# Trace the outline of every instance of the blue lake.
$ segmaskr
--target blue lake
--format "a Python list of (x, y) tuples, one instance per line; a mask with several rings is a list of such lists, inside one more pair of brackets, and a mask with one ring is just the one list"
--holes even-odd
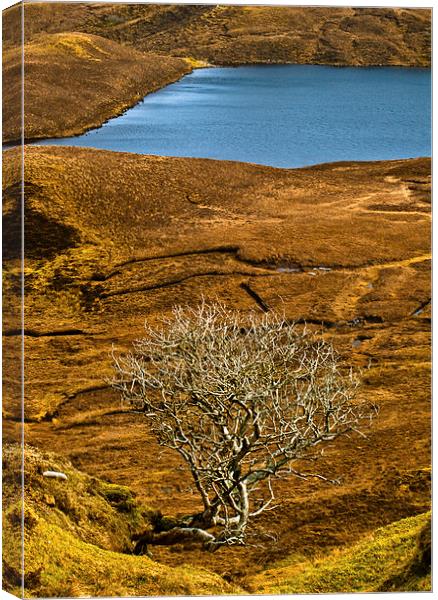
[(429, 156), (431, 152), (431, 75), (429, 70), (390, 67), (368, 68), (343, 68), (301, 65), (280, 65), (276, 66), (245, 66), (234, 68), (199, 69), (179, 81), (145, 97), (143, 101), (122, 115), (109, 121), (100, 128), (77, 137), (43, 141), (38, 144), (72, 145), (156, 155), (199, 157), (244, 161), (283, 167), (294, 167), (341, 160), (374, 160)]

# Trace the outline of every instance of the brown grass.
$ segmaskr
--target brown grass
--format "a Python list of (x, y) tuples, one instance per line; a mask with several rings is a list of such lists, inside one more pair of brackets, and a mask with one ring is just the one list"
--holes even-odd
[[(231, 6), (126, 5), (109, 3), (99, 6), (91, 4), (40, 4), (25, 6), (26, 39), (30, 39), (42, 32), (82, 31), (103, 36), (142, 50), (201, 59), (216, 64), (259, 63), (314, 63), (344, 65), (385, 65), (430, 66), (430, 33), (431, 11), (426, 9), (281, 7)], [(19, 43), (18, 9), (14, 8), (5, 13), (5, 41), (7, 45)]]
[[(74, 468), (67, 460), (26, 445), (24, 465), (24, 562), (25, 568), (24, 597), (121, 596), (138, 595), (142, 596), (222, 594), (239, 592), (239, 588), (230, 585), (205, 569), (171, 568), (161, 565), (145, 556), (132, 556), (131, 535), (148, 527), (148, 509), (138, 503), (129, 489), (90, 477)], [(6, 445), (3, 449), (4, 502), (3, 507), (3, 585), (10, 592), (21, 596), (21, 478), (21, 450), (19, 445)], [(67, 477), (66, 481), (46, 478), (41, 474), (46, 470), (62, 471)]]
[[(195, 159), (170, 159), (69, 148), (26, 148), (25, 295), (25, 440), (57, 454), (49, 456), (28, 451), (29, 459), (69, 471), (75, 489), (56, 488), (56, 482), (41, 483), (37, 470), (30, 469), (27, 514), (31, 530), (25, 542), (36, 563), (27, 563), (28, 591), (42, 595), (131, 595), (226, 593), (231, 590), (220, 577), (197, 569), (204, 566), (231, 581), (258, 581), (255, 592), (270, 588), (266, 569), (288, 557), (281, 590), (291, 589), (287, 577), (295, 555), (306, 567), (304, 592), (321, 583), (309, 562), (329, 557), (324, 570), (338, 581), (339, 566), (345, 566), (348, 592), (358, 588), (349, 576), (351, 566), (372, 570), (376, 555), (370, 540), (373, 530), (410, 516), (415, 519), (385, 531), (382, 546), (411, 557), (413, 533), (430, 501), (430, 160), (341, 163), (291, 170)], [(153, 322), (177, 303), (195, 303), (203, 296), (243, 311), (258, 307), (257, 298), (270, 308), (283, 310), (290, 319), (305, 320), (334, 342), (347, 363), (367, 368), (361, 393), (381, 407), (367, 438), (344, 439), (328, 450), (317, 467), (326, 477), (342, 479), (341, 487), (289, 478), (275, 483), (280, 508), (257, 519), (256, 532), (264, 541), (263, 547), (228, 549), (209, 556), (196, 549), (158, 548), (153, 560), (119, 554), (143, 517), (126, 484), (137, 493), (139, 501), (172, 515), (195, 511), (200, 505), (176, 454), (161, 451), (140, 417), (121, 409), (119, 400), (104, 383), (111, 370), (109, 354), (112, 342), (123, 349), (141, 334), (144, 317)], [(220, 64), (279, 62), (426, 66), (430, 64), (430, 10), (60, 4), (26, 4), (26, 138), (77, 134), (124, 110), (147, 93), (181, 76), (200, 60)], [(19, 151), (4, 152), (4, 356), (4, 436), (10, 442), (20, 440), (20, 174)], [(12, 7), (4, 16), (4, 131), (8, 140), (19, 138), (20, 53), (18, 8)], [(10, 591), (19, 593), (18, 508), (13, 506), (20, 478), (9, 464), (13, 480), (4, 515), (11, 528), (5, 572)], [(65, 457), (91, 475), (113, 483), (128, 502), (135, 524), (107, 503), (104, 494), (90, 495), (90, 485), (97, 482), (68, 465)], [(427, 589), (412, 569), (415, 557), (398, 572), (392, 570), (380, 589)], [(365, 539), (365, 553), (356, 554), (344, 549)]]
[[(26, 140), (75, 135), (98, 126), (132, 106), (147, 94), (176, 80), (193, 68), (208, 64), (297, 63), (301, 64), (430, 66), (430, 10), (341, 8), (173, 6), (102, 4), (38, 3), (23, 6), (25, 29), (25, 108), (24, 133)], [(21, 6), (17, 5), (4, 12), (3, 42), (3, 142), (15, 142), (21, 138)]]
[[(320, 482), (288, 479), (275, 483), (281, 507), (259, 518), (255, 526), (265, 542), (262, 548), (225, 550), (208, 556), (197, 550), (157, 549), (155, 557), (167, 565), (202, 565), (235, 581), (295, 552), (308, 557), (358, 542), (376, 528), (429, 509), (430, 418), (430, 159), (368, 163), (338, 163), (303, 169), (289, 170), (218, 161), (151, 157), (76, 148), (26, 147), (26, 240), (25, 284), (26, 288), (26, 439), (36, 445), (71, 458), (82, 471), (132, 488), (143, 501), (168, 514), (189, 513), (200, 506), (177, 456), (168, 451), (162, 453), (139, 415), (120, 412), (120, 399), (104, 385), (111, 372), (110, 350), (113, 341), (121, 350), (141, 334), (145, 317), (152, 323), (177, 303), (195, 303), (203, 296), (243, 311), (258, 307), (247, 286), (270, 307), (285, 311), (287, 318), (308, 321), (334, 342), (348, 364), (367, 367), (361, 393), (381, 407), (367, 438), (350, 437), (328, 449), (317, 467), (326, 477), (342, 479), (342, 486), (333, 487)], [(13, 307), (19, 296), (16, 236), (12, 234), (17, 217), (18, 150), (4, 153), (5, 285), (5, 338), (4, 371), (10, 380), (4, 395), (4, 424), (6, 439), (15, 439), (20, 407), (14, 385), (18, 350)], [(39, 234), (43, 222), (51, 233), (50, 249)]]
[[(30, 147), (26, 149), (26, 302), (29, 351), (51, 357), (54, 373), (61, 369), (65, 376), (46, 377), (53, 370), (47, 361), (42, 371), (37, 360), (28, 364), (27, 414), (32, 418), (42, 418), (71, 394), (98, 384), (108, 372), (107, 350), (110, 338), (132, 339), (140, 330), (143, 316), (158, 314), (172, 306), (176, 289), (180, 301), (192, 302), (202, 293), (223, 297), (233, 306), (244, 309), (255, 306), (253, 298), (241, 287), (243, 283), (271, 307), (283, 308), (291, 319), (303, 319), (330, 326), (330, 332), (345, 331), (340, 340), (357, 344), (359, 353), (380, 349), (381, 325), (404, 328), (416, 323), (427, 326), (430, 256), (428, 201), (429, 161), (425, 159), (364, 164), (347, 163), (296, 170), (284, 170), (228, 162), (148, 157), (83, 149)], [(18, 297), (19, 213), (17, 151), (5, 152), (4, 253), (7, 265), (5, 314), (7, 331), (14, 331), (14, 298)], [(370, 195), (386, 205), (386, 211), (369, 209)], [(411, 178), (417, 178), (419, 191), (408, 190)], [(400, 213), (399, 206), (409, 206), (411, 210)], [(100, 365), (98, 378), (94, 372), (96, 362)], [(44, 384), (44, 401), (38, 391)], [(13, 334), (6, 343), (14, 345)], [(421, 362), (421, 351), (414, 361)]]
[[(119, 114), (136, 103), (147, 94), (177, 79), (192, 69), (185, 60), (151, 54), (145, 54), (107, 39), (93, 35), (71, 32), (46, 35), (42, 34), (25, 44), (24, 50), (25, 138), (30, 139), (70, 136), (82, 133), (88, 129), (99, 126), (108, 119)], [(20, 109), (21, 87), (21, 47), (12, 47), (3, 51), (3, 142), (16, 141), (21, 137), (21, 114)]]

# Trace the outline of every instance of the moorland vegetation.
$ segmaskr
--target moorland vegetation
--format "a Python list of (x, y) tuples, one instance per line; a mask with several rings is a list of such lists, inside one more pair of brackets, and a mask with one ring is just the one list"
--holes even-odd
[[(110, 384), (121, 393), (123, 399), (143, 413), (159, 444), (176, 451), (186, 464), (203, 504), (202, 512), (187, 517), (164, 534), (146, 535), (141, 538), (141, 545), (187, 540), (191, 535), (212, 552), (223, 545), (244, 544), (247, 530), (253, 518), (275, 507), (273, 480), (289, 474), (305, 479), (315, 477), (327, 481), (324, 477), (299, 466), (314, 462), (318, 449), (344, 435), (359, 431), (373, 414), (366, 402), (353, 402), (359, 379), (352, 371), (343, 374), (339, 358), (332, 345), (287, 321), (276, 313), (239, 315), (230, 311), (223, 305), (202, 303), (197, 307), (174, 307), (171, 319), (165, 319), (160, 329), (147, 328), (146, 336), (136, 342), (131, 352), (114, 357), (115, 377)], [(205, 531), (212, 528), (218, 530), (213, 534)]]
[[(131, 595), (430, 590), (430, 262), (430, 158), (371, 162), (345, 162), (289, 170), (225, 161), (155, 157), (80, 148), (27, 146), (23, 181), (20, 148), (3, 151), (3, 311), (4, 559), (4, 587), (18, 596), (21, 592), (21, 457), (19, 447), (23, 426), (25, 439), (25, 595), (30, 596)], [(187, 481), (184, 461), (171, 449), (160, 447), (146, 420), (123, 403), (108, 381), (112, 376), (111, 346), (125, 355), (143, 329), (145, 317), (153, 328), (177, 305), (194, 306), (203, 296), (209, 304), (218, 300), (243, 317), (255, 310), (268, 315), (278, 312), (336, 348), (342, 363), (365, 371), (356, 399), (381, 407), (366, 437), (342, 436), (318, 458), (318, 474), (342, 484), (288, 475), (275, 482), (279, 507), (253, 516), (254, 546), (233, 545), (208, 554), (198, 544), (154, 545), (152, 557), (131, 555), (140, 535), (202, 511), (202, 502)], [(225, 64), (268, 62), (425, 66), (430, 65), (430, 10), (171, 6), (76, 3), (26, 3), (25, 38), (28, 69), (25, 138), (81, 133), (138, 101), (141, 95), (168, 83), (202, 63)], [(7, 111), (20, 105), (20, 5), (4, 12), (4, 139), (15, 140), (20, 131), (20, 117)], [(21, 312), (24, 308), (25, 404), (21, 406)], [(21, 193), (24, 184), (24, 272), (21, 260)], [(67, 480), (45, 478), (45, 469), (66, 473)], [(26, 300), (22, 308), (22, 271)]]
[[(318, 473), (341, 484), (287, 477), (275, 482), (279, 507), (253, 518), (254, 534), (262, 540), (255, 547), (233, 546), (208, 555), (198, 545), (153, 546), (153, 561), (168, 567), (204, 568), (245, 589), (264, 589), (263, 572), (289, 557), (292, 565), (309, 565), (318, 558), (335, 562), (339, 554), (371, 541), (376, 529), (430, 510), (430, 159), (324, 165), (290, 170), (218, 161), (150, 157), (80, 148), (26, 147), (25, 293), (25, 438), (28, 443), (72, 462), (75, 468), (103, 481), (129, 487), (141, 503), (169, 519), (199, 513), (203, 505), (188, 482), (183, 461), (169, 449), (159, 447), (145, 420), (120, 403), (120, 395), (104, 382), (112, 376), (111, 345), (118, 352), (128, 352), (134, 339), (141, 336), (146, 316), (152, 328), (178, 304), (191, 305), (204, 296), (209, 303), (219, 299), (241, 315), (253, 311), (279, 311), (290, 321), (303, 323), (334, 345), (345, 363), (366, 370), (357, 398), (379, 404), (380, 411), (366, 437), (342, 437), (318, 459)], [(20, 440), (20, 269), (20, 151), (9, 149), (4, 166), (4, 433), (6, 441)], [(416, 526), (410, 529), (409, 520), (403, 561), (409, 562), (416, 551)], [(86, 588), (94, 566), (84, 567), (73, 576), (80, 589)], [(378, 582), (364, 578), (361, 590), (383, 585), (382, 571)], [(282, 580), (285, 570), (278, 570), (278, 590)], [(386, 569), (396, 580), (395, 564)], [(401, 538), (383, 529), (397, 543)], [(27, 591), (36, 593), (30, 578)], [(389, 542), (387, 556), (395, 551)]]

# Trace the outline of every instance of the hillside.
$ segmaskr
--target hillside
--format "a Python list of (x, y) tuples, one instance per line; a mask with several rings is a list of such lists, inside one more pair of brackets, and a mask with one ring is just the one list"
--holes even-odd
[[(273, 594), (336, 593), (406, 591), (431, 591), (430, 566), (431, 545), (430, 541), (431, 529), (430, 512), (398, 521), (384, 528), (380, 528), (352, 547), (323, 556), (311, 561), (296, 557), (289, 557), (269, 569), (247, 579), (245, 583), (253, 593)], [(399, 583), (393, 588), (393, 582)]]
[[(27, 41), (42, 32), (81, 31), (106, 37), (141, 50), (196, 58), (216, 64), (234, 64), (263, 62), (312, 63), (344, 65), (380, 65), (393, 64), (409, 66), (430, 66), (430, 27), (431, 11), (427, 9), (279, 7), (225, 6), (204, 5), (190, 6), (175, 5), (71, 4), (53, 5), (39, 3), (25, 6), (25, 32)], [(5, 43), (17, 45), (19, 38), (18, 9), (5, 11)]]
[[(430, 10), (333, 8), (185, 6), (177, 5), (95, 4), (42, 3), (24, 4), (25, 42), (25, 140), (76, 135), (98, 126), (132, 106), (147, 94), (175, 81), (196, 66), (253, 63), (295, 63), (341, 65), (389, 65), (430, 66)], [(20, 5), (3, 12), (3, 142), (15, 142), (21, 138), (21, 69)]]
[[(431, 550), (427, 543), (427, 533), (430, 529), (430, 515), (423, 514), (400, 521), (372, 533), (354, 547), (318, 560), (315, 565), (291, 556), (270, 568), (244, 580), (245, 588), (241, 588), (204, 569), (191, 567), (186, 564), (181, 567), (168, 567), (146, 556), (132, 556), (132, 536), (151, 527), (150, 522), (154, 511), (139, 502), (129, 488), (97, 479), (79, 471), (65, 458), (26, 445), (24, 469), (26, 483), (24, 517), (26, 574), (24, 588), (25, 596), (40, 597), (112, 596), (200, 595), (206, 594), (273, 593), (343, 591), (373, 591), (392, 588), (389, 582), (412, 570), (410, 578), (404, 585), (394, 589), (430, 590), (430, 567), (427, 563), (427, 553)], [(19, 483), (21, 476), (21, 451), (19, 445), (7, 445), (3, 449), (3, 482), (4, 486), (3, 525), (3, 573), (5, 589), (21, 596), (20, 555), (18, 540), (21, 532), (21, 497)], [(66, 476), (66, 480), (43, 477), (46, 470), (60, 472)], [(425, 540), (420, 547), (417, 541), (419, 530)], [(369, 570), (364, 572), (364, 565), (369, 565)]]
[[(295, 169), (282, 169), (228, 161), (150, 156), (74, 147), (26, 145), (24, 149), (24, 307), (22, 303), (22, 167), (19, 147), (3, 151), (3, 336), (4, 586), (20, 596), (21, 418), (24, 410), (26, 596), (46, 597), (301, 593), (430, 590), (431, 248), (431, 160), (427, 158), (373, 162), (342, 162)], [(154, 546), (151, 556), (133, 556), (133, 536), (151, 527), (155, 516), (180, 517), (201, 510), (200, 502), (179, 455), (160, 446), (142, 416), (123, 404), (108, 382), (112, 374), (111, 350), (124, 351), (142, 335), (145, 318), (152, 326), (177, 304), (196, 305), (203, 297), (239, 311), (278, 311), (333, 343), (345, 366), (361, 370), (360, 398), (380, 409), (363, 436), (350, 435), (327, 447), (311, 470), (341, 484), (287, 475), (273, 482), (277, 507), (256, 517), (246, 547), (232, 546), (208, 554), (197, 545)], [(25, 139), (31, 140), (80, 134), (116, 116), (149, 94), (201, 66), (271, 63), (429, 67), (431, 60), (431, 9), (284, 7), (37, 2), (13, 7), (3, 12), (3, 141), (14, 143), (20, 138), (21, 65), (20, 10), (25, 12)], [(24, 407), (21, 401), (21, 309), (24, 313)], [(63, 471), (66, 480), (44, 478), (44, 470)]]
[[(25, 81), (24, 85), (25, 103), (25, 139), (69, 136), (82, 133), (88, 129), (99, 126), (106, 120), (122, 112), (140, 100), (147, 94), (179, 78), (192, 69), (186, 61), (174, 58), (142, 53), (104, 38), (83, 33), (61, 33), (41, 36), (25, 45), (24, 52)], [(3, 50), (3, 142), (20, 140), (21, 134), (21, 115), (19, 109), (21, 98), (21, 48), (15, 47)]]
[[(239, 588), (229, 584), (216, 575), (203, 569), (171, 568), (159, 564), (146, 556), (133, 556), (131, 537), (135, 532), (142, 531), (149, 526), (147, 516), (150, 510), (139, 504), (128, 488), (101, 481), (78, 471), (65, 459), (26, 445), (24, 471), (25, 478), (24, 543), (26, 573), (23, 593), (27, 597), (121, 596), (194, 595), (239, 593)], [(20, 536), (21, 532), (21, 452), (19, 446), (8, 445), (3, 448), (3, 482), (4, 486), (3, 523), (3, 586), (13, 594), (21, 596)], [(42, 476), (46, 470), (62, 472), (67, 480), (53, 479)]]
[[(26, 195), (25, 262), (26, 441), (72, 460), (75, 467), (93, 476), (130, 487), (144, 503), (169, 514), (191, 512), (199, 507), (176, 454), (160, 451), (140, 416), (130, 413), (104, 380), (111, 374), (110, 348), (125, 349), (141, 334), (145, 317), (152, 323), (178, 303), (195, 303), (204, 295), (208, 301), (218, 299), (241, 311), (260, 308), (284, 310), (288, 319), (306, 322), (334, 342), (346, 363), (365, 368), (361, 394), (381, 408), (365, 438), (345, 438), (326, 450), (317, 471), (343, 482), (340, 486), (288, 478), (275, 483), (280, 507), (256, 519), (257, 532), (267, 539), (263, 547), (227, 549), (207, 556), (196, 548), (179, 553), (160, 547), (153, 556), (164, 565), (201, 565), (235, 582), (295, 551), (308, 558), (356, 543), (378, 527), (427, 511), (430, 504), (430, 162), (429, 158), (368, 163), (338, 163), (288, 170), (222, 161), (153, 157), (77, 148), (26, 147), (25, 191)], [(5, 383), (3, 409), (6, 440), (14, 440), (19, 432), (20, 402), (14, 388), (19, 382), (17, 307), (19, 303), (20, 251), (18, 229), (20, 222), (19, 150), (11, 149), (4, 154), (4, 363)]]

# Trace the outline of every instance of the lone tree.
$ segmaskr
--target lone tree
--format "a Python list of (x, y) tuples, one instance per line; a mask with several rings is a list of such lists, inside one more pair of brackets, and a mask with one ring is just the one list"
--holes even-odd
[[(160, 328), (146, 327), (146, 336), (135, 343), (132, 353), (114, 357), (115, 377), (111, 384), (122, 393), (121, 397), (142, 410), (159, 443), (178, 452), (188, 465), (203, 506), (201, 512), (175, 524), (170, 532), (144, 534), (141, 544), (173, 543), (190, 538), (201, 540), (208, 549), (215, 549), (221, 545), (242, 543), (251, 518), (271, 508), (274, 497), (271, 479), (290, 473), (299, 477), (324, 476), (303, 472), (302, 461), (315, 458), (319, 446), (349, 432), (359, 431), (362, 421), (370, 417), (369, 407), (354, 398), (359, 381), (352, 370), (342, 368), (339, 357), (331, 344), (277, 315), (269, 313), (261, 316), (252, 313), (243, 316), (216, 304), (203, 304), (196, 308), (175, 308), (171, 317), (163, 320)], [(205, 530), (214, 528), (214, 534)]]

